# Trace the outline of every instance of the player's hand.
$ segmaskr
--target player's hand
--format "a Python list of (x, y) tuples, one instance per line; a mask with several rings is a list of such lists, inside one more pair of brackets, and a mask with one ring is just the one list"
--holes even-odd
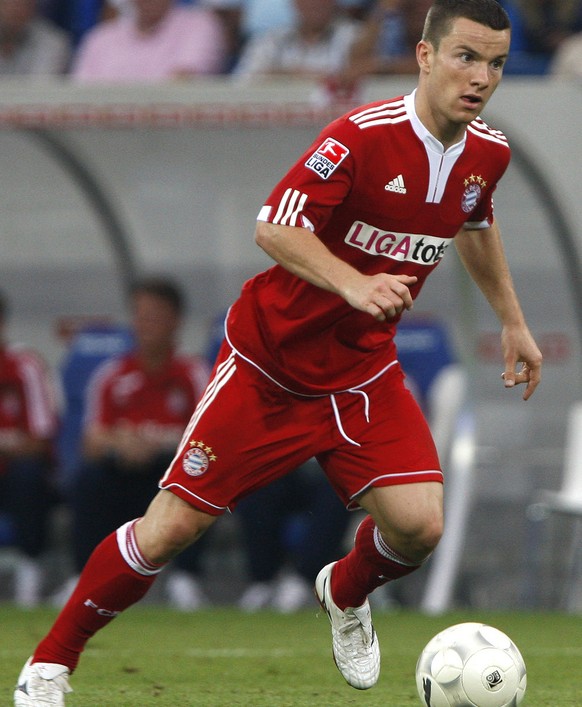
[[(502, 334), (502, 344), (505, 361), (505, 370), (502, 375), (506, 388), (512, 388), (522, 383), (527, 384), (522, 398), (527, 401), (535, 391), (541, 379), (542, 354), (526, 326), (515, 329), (505, 327)], [(519, 370), (517, 364), (521, 364)]]
[(405, 309), (410, 310), (413, 306), (413, 300), (409, 288), (417, 282), (417, 276), (399, 275), (392, 275), (382, 273), (372, 276), (362, 275), (346, 289), (345, 299), (356, 309), (369, 313), (378, 321), (388, 321), (396, 317)]
[(156, 451), (150, 442), (147, 440), (132, 427), (128, 425), (126, 426), (120, 426), (116, 431), (115, 449), (117, 453), (118, 461), (129, 470), (132, 469), (138, 470), (146, 464), (150, 463)]

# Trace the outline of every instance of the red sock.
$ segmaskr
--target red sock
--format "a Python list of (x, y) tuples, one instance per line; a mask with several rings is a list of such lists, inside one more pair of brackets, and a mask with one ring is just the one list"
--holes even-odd
[(337, 562), (334, 566), (331, 578), (331, 593), (334, 601), (342, 611), (349, 607), (360, 607), (373, 590), (391, 580), (400, 578), (416, 570), (420, 565), (414, 564), (390, 548), (380, 533), (371, 516), (366, 516), (356, 531), (354, 547), (347, 556)]
[(48, 634), (37, 647), (32, 662), (45, 662), (62, 664), (74, 670), (87, 641), (121, 612), (141, 599), (146, 593), (163, 567), (151, 564), (144, 559), (137, 546), (134, 530), (135, 520), (126, 524), (103, 540), (95, 549), (83, 570), (76, 588)]

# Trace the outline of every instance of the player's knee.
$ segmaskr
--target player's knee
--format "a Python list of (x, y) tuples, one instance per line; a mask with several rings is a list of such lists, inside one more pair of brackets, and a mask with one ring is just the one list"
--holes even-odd
[(183, 519), (176, 518), (172, 519), (168, 518), (162, 522), (156, 524), (156, 530), (151, 526), (147, 525), (147, 521), (144, 517), (144, 525), (142, 534), (138, 538), (140, 549), (144, 556), (151, 562), (155, 564), (162, 564), (169, 561), (199, 538), (207, 528), (201, 524), (194, 524)]
[(424, 559), (431, 554), (438, 544), (442, 536), (443, 530), (443, 515), (441, 505), (432, 504), (421, 516), (417, 517), (414, 532), (413, 542), (418, 557)]
[(437, 546), (442, 536), (443, 530), (443, 523), (442, 516), (435, 516), (425, 521), (417, 537), (418, 548), (420, 553), (426, 558)]
[(431, 554), (438, 544), (442, 535), (443, 529), (442, 516), (435, 514), (430, 516), (417, 518), (392, 529), (385, 534), (386, 538), (393, 537), (394, 549), (399, 552), (409, 560), (420, 564)]
[(158, 564), (168, 562), (180, 552), (193, 543), (202, 535), (215, 519), (211, 516), (195, 509), (179, 499), (168, 495), (157, 497), (136, 527), (136, 533), (140, 550), (149, 561)]

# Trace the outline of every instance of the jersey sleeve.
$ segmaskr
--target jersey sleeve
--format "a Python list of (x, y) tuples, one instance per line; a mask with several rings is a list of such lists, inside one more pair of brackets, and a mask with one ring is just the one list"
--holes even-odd
[(335, 207), (343, 201), (350, 190), (353, 182), (356, 160), (360, 147), (356, 130), (345, 119), (339, 119), (328, 126), (275, 187), (259, 212), (258, 220), (281, 225), (303, 227), (317, 233), (328, 221)]
[(496, 188), (495, 184), (484, 196), (478, 205), (471, 214), (471, 219), (464, 224), (464, 228), (468, 230), (480, 230), (485, 229), (491, 226), (494, 220), (493, 195)]
[(511, 151), (506, 137), (499, 131), (492, 128), (480, 119), (471, 124), (473, 133), (481, 141), (485, 141), (484, 159), (488, 165), (488, 170), (494, 176), (488, 185), (479, 182), (477, 177), (475, 182), (468, 185), (467, 191), (473, 196), (474, 190), (483, 188), (483, 194), (464, 225), (464, 229), (484, 229), (490, 227), (494, 220), (494, 211), (493, 196), (498, 183), (507, 170), (511, 156)]
[(28, 351), (21, 354), (18, 361), (18, 367), (22, 382), (26, 414), (27, 432), (37, 439), (48, 439), (56, 435), (58, 413), (57, 408), (57, 398), (56, 387), (46, 364), (42, 359), (33, 352)]

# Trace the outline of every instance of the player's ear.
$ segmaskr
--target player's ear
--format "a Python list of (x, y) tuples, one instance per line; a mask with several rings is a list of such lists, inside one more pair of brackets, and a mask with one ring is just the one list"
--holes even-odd
[(429, 73), (432, 63), (432, 59), (434, 52), (433, 44), (422, 39), (417, 45), (416, 50), (416, 56), (421, 72)]

